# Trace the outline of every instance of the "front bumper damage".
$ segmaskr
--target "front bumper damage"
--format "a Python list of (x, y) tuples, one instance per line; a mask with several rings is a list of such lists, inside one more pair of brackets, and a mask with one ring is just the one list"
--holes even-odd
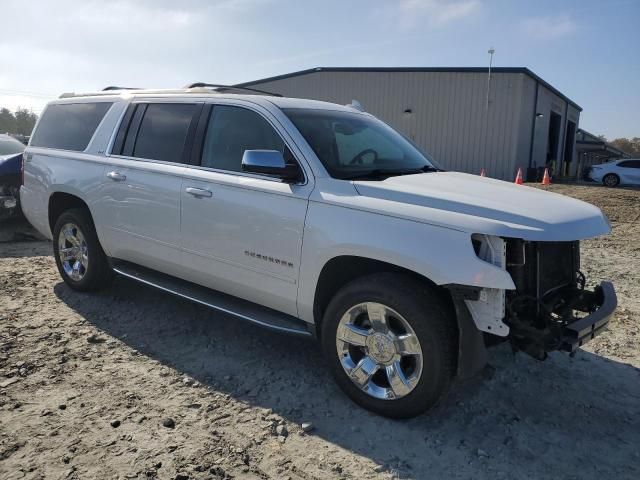
[(480, 258), (506, 270), (513, 279), (515, 290), (459, 288), (452, 290), (452, 295), (464, 300), (478, 330), (490, 334), (493, 341), (501, 337), (510, 342), (515, 351), (522, 351), (542, 361), (549, 352), (559, 350), (572, 353), (603, 331), (617, 307), (616, 293), (611, 282), (604, 281), (592, 290), (585, 288), (586, 279), (580, 270), (580, 246), (578, 241), (533, 242), (516, 239), (482, 236), (473, 236), (474, 248)]
[(573, 352), (602, 332), (612, 317), (617, 307), (617, 297), (612, 282), (605, 281), (595, 288), (594, 292), (582, 291), (578, 296), (580, 302), (592, 312), (584, 317), (567, 324), (563, 329), (563, 335), (560, 349), (569, 352)]
[(13, 216), (20, 211), (19, 199), (20, 175), (2, 175), (0, 178), (0, 220), (12, 217)]
[(555, 301), (556, 307), (552, 309), (541, 309), (534, 313), (533, 304), (526, 309), (521, 308), (518, 313), (512, 310), (505, 320), (510, 327), (509, 338), (515, 350), (521, 350), (540, 360), (545, 359), (549, 351), (559, 350), (572, 353), (602, 332), (612, 317), (617, 306), (617, 297), (612, 283), (604, 281), (592, 291), (575, 287), (568, 287), (557, 293)]
[(592, 290), (585, 288), (586, 278), (580, 271), (580, 242), (524, 242), (517, 240), (507, 240), (506, 256), (508, 270), (514, 280), (517, 289), (508, 293), (506, 300), (505, 323), (510, 327), (509, 338), (515, 349), (521, 350), (539, 359), (546, 359), (547, 352), (558, 350), (573, 352), (602, 332), (612, 316), (617, 306), (617, 298), (612, 282), (604, 281)]

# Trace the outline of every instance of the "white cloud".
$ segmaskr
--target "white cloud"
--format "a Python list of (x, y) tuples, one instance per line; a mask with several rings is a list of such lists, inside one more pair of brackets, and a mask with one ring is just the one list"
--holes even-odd
[(0, 69), (0, 107), (26, 107), (39, 111), (46, 100), (68, 91), (91, 91), (111, 84), (156, 87), (173, 87), (196, 81), (213, 81), (220, 83), (245, 80), (254, 76), (243, 74), (239, 67), (245, 62), (241, 54), (260, 50), (260, 37), (264, 32), (259, 21), (269, 9), (273, 0), (186, 0), (179, 2), (172, 0), (114, 0), (107, 2), (96, 0), (60, 0), (53, 2), (42, 0), (0, 0), (3, 34), (0, 38), (0, 57), (5, 68)]
[(568, 15), (559, 15), (553, 16), (534, 17), (526, 19), (521, 22), (521, 29), (526, 35), (542, 39), (553, 39), (567, 35), (576, 31), (577, 27), (576, 23)]
[(479, 0), (401, 0), (392, 7), (386, 7), (384, 13), (387, 18), (395, 18), (402, 29), (412, 29), (425, 24), (432, 27), (437, 26), (442, 26), (467, 17), (478, 11), (481, 5)]

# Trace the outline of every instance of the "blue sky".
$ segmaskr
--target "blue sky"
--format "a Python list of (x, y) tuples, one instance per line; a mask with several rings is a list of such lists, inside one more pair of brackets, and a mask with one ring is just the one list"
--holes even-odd
[(495, 46), (494, 66), (527, 66), (584, 108), (579, 126), (607, 138), (640, 136), (640, 0), (533, 0), (367, 0), (316, 1), (270, 0), (124, 0), (44, 1), (0, 0), (3, 33), (0, 37), (0, 58), (4, 59), (0, 75), (0, 106), (27, 106), (39, 112), (48, 99), (64, 91), (95, 90), (111, 84), (154, 87), (177, 87), (193, 81), (228, 83), (246, 81), (318, 66), (487, 66), (487, 48)]

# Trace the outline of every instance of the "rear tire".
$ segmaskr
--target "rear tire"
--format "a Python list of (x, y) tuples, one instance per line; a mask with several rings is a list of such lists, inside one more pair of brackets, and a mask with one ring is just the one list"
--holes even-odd
[(330, 369), (338, 385), (354, 402), (375, 413), (392, 418), (410, 418), (427, 411), (439, 402), (448, 390), (455, 369), (456, 349), (456, 318), (435, 289), (415, 281), (407, 275), (392, 273), (380, 273), (356, 279), (339, 290), (330, 302), (324, 315), (321, 332), (322, 348)]
[(94, 291), (109, 285), (113, 277), (113, 273), (106, 256), (99, 242), (90, 213), (86, 209), (75, 208), (63, 212), (56, 221), (53, 231), (53, 248), (57, 267), (62, 278), (72, 289), (80, 291)]
[(615, 187), (619, 185), (620, 181), (620, 179), (618, 175), (611, 173), (604, 175), (602, 182), (603, 181), (604, 186), (611, 187)]

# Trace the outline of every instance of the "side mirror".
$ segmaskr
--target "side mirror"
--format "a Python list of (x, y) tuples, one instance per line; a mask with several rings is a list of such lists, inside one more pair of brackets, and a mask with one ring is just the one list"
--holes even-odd
[(296, 181), (300, 176), (300, 167), (296, 164), (287, 164), (281, 152), (274, 150), (245, 150), (242, 160), (242, 171), (250, 173), (273, 176), (288, 182)]

